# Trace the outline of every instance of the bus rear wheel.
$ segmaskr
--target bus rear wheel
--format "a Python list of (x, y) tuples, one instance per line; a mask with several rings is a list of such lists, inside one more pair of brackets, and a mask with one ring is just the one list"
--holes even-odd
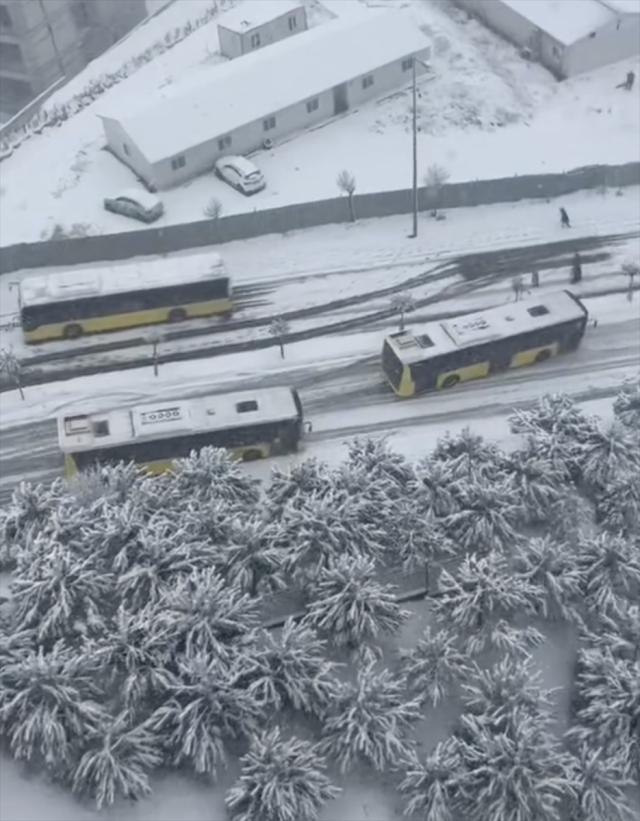
[(535, 363), (539, 363), (543, 362), (547, 360), (551, 357), (551, 351), (547, 349), (539, 351), (535, 358)]
[(249, 449), (243, 453), (242, 457), (242, 461), (248, 462), (249, 461), (255, 461), (261, 459), (263, 455), (261, 451), (257, 449)]
[(82, 334), (82, 327), (78, 324), (74, 323), (65, 326), (63, 333), (64, 339), (75, 339), (79, 338)]
[(171, 323), (179, 323), (185, 321), (187, 317), (185, 310), (180, 308), (170, 310), (168, 317), (168, 321)]
[(442, 385), (443, 388), (449, 388), (454, 386), (458, 384), (460, 380), (460, 376), (454, 374), (449, 375), (443, 380)]

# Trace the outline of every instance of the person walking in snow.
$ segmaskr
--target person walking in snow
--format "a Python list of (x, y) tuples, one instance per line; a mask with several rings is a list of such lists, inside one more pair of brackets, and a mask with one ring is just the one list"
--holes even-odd
[(629, 71), (626, 76), (625, 81), (617, 85), (616, 88), (623, 88), (624, 90), (631, 91), (633, 87), (635, 80), (635, 74), (633, 71)]
[(580, 254), (576, 252), (573, 259), (572, 269), (570, 283), (575, 284), (581, 282), (582, 278), (582, 274), (581, 259)]
[(534, 288), (538, 288), (539, 286), (539, 274), (537, 270), (533, 270), (531, 274), (531, 287)]
[(570, 222), (568, 214), (564, 207), (560, 207), (561, 226), (564, 227), (570, 228)]
[(512, 288), (514, 292), (515, 296), (515, 302), (519, 301), (522, 295), (524, 288), (522, 278), (519, 274), (513, 278), (512, 283)]

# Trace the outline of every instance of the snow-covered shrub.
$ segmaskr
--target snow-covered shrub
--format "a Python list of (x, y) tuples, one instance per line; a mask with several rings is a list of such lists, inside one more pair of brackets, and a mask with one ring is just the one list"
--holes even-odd
[(276, 728), (253, 739), (249, 752), (241, 760), (242, 769), (238, 781), (227, 793), (225, 801), (231, 821), (317, 821), (320, 809), (341, 791), (332, 785), (326, 774), (326, 763), (313, 744), (296, 738), (281, 740), (280, 730)]
[(259, 591), (279, 589), (283, 584), (281, 572), (285, 554), (283, 550), (276, 546), (278, 528), (273, 524), (268, 524), (257, 518), (246, 518), (231, 523), (225, 544), (219, 546), (215, 553), (214, 560), (216, 568), (228, 584), (236, 586), (252, 596), (256, 596)]
[(514, 715), (547, 718), (553, 713), (553, 690), (543, 690), (540, 685), (542, 678), (528, 659), (517, 659), (507, 656), (488, 669), (481, 669), (476, 665), (473, 673), (462, 686), (465, 712), (477, 717), (478, 721), (485, 722), (493, 728), (495, 732), (505, 732), (509, 727)]
[(486, 478), (479, 478), (467, 482), (460, 482), (452, 489), (459, 509), (445, 517), (443, 521), (444, 530), (450, 540), (464, 550), (483, 553), (496, 549), (505, 551), (513, 547), (517, 542), (516, 526), (519, 515), (518, 496), (507, 481), (488, 482)]
[(431, 603), (431, 607), (442, 623), (456, 628), (467, 641), (467, 650), (472, 653), (480, 653), (489, 647), (517, 652), (525, 651), (528, 645), (540, 643), (541, 635), (533, 628), (519, 629), (511, 625), (511, 621), (522, 614), (536, 612), (536, 599), (541, 595), (525, 578), (509, 573), (506, 561), (502, 555), (492, 551), (486, 557), (466, 556), (455, 574), (443, 569), (438, 580), (439, 595)]
[(437, 745), (431, 754), (422, 760), (414, 755), (402, 764), (403, 779), (398, 788), (406, 799), (405, 816), (411, 818), (422, 818), (431, 821), (454, 821), (455, 808), (460, 804), (458, 782), (462, 774), (460, 756), (458, 752), (458, 741), (454, 736)]
[(624, 776), (624, 763), (618, 759), (608, 757), (601, 748), (594, 749), (582, 743), (573, 758), (571, 771), (572, 789), (569, 793), (569, 804), (568, 821), (627, 821), (633, 821), (636, 817), (635, 811), (629, 806), (625, 790), (633, 784), (632, 780)]
[(640, 381), (634, 381), (625, 384), (614, 402), (613, 409), (615, 417), (623, 424), (636, 431), (640, 430)]
[(271, 631), (265, 631), (260, 634), (257, 649), (250, 654), (252, 664), (248, 665), (246, 676), (249, 691), (270, 711), (278, 711), (287, 707), (321, 716), (336, 693), (336, 683), (332, 674), (336, 665), (326, 660), (326, 645), (308, 625), (288, 619), (278, 636)]
[(103, 634), (108, 628), (105, 617), (114, 594), (114, 579), (98, 570), (90, 556), (75, 555), (68, 549), (43, 535), (37, 538), (41, 543), (36, 559), (15, 578), (11, 585), (16, 621), (23, 629), (34, 628), (39, 642), (48, 644), (59, 639), (70, 641), (83, 635)]
[(155, 626), (163, 634), (168, 648), (174, 653), (185, 653), (190, 656), (201, 653), (214, 658), (232, 660), (235, 651), (259, 624), (257, 600), (228, 583), (209, 567), (177, 578), (163, 590), (159, 598)]
[(471, 667), (469, 658), (460, 648), (458, 638), (451, 632), (443, 628), (433, 632), (428, 626), (414, 648), (407, 650), (402, 648), (399, 652), (401, 673), (407, 682), (410, 691), (424, 702), (429, 702), (434, 707), (451, 695), (453, 689), (470, 675)]
[(158, 738), (143, 725), (132, 725), (129, 714), (124, 713), (114, 718), (106, 718), (95, 728), (91, 729), (84, 741), (82, 754), (72, 777), (72, 789), (77, 794), (94, 798), (98, 809), (113, 804), (118, 797), (137, 800), (150, 794), (149, 775), (162, 761)]
[(337, 764), (343, 773), (349, 770), (359, 762), (370, 763), (378, 772), (392, 767), (410, 754), (409, 731), (413, 723), (421, 718), (420, 699), (408, 697), (404, 683), (385, 669), (377, 674), (371, 661), (358, 669), (356, 683), (340, 683), (337, 692), (324, 719), (320, 748), (327, 758)]
[(73, 763), (76, 751), (86, 738), (101, 725), (107, 715), (101, 703), (105, 697), (97, 685), (94, 674), (87, 661), (81, 654), (75, 653), (60, 641), (47, 654), (42, 648), (24, 654), (21, 659), (6, 665), (2, 671), (2, 709), (0, 713), (0, 730), (8, 742), (13, 755), (17, 758), (45, 764), (53, 773), (64, 774)]
[(305, 619), (313, 627), (328, 637), (330, 644), (354, 651), (384, 634), (396, 634), (410, 615), (402, 609), (394, 594), (395, 587), (380, 583), (376, 578), (376, 567), (374, 561), (358, 555), (338, 558), (332, 567), (323, 569), (316, 581), (309, 584), (308, 591), (309, 602)]
[(241, 662), (237, 661), (230, 665), (218, 658), (203, 654), (179, 657), (176, 662), (177, 670), (167, 694), (165, 703), (156, 710), (147, 723), (151, 730), (162, 734), (167, 753), (174, 766), (188, 764), (199, 774), (206, 774), (214, 781), (219, 767), (226, 765), (227, 757), (225, 743), (231, 739), (250, 738), (257, 733), (266, 717), (262, 706), (252, 694), (238, 685), (243, 672)]
[(9, 505), (0, 512), (0, 555), (3, 567), (12, 566), (17, 557), (16, 551), (24, 551), (28, 546), (33, 536), (38, 534), (51, 519), (53, 513), (64, 490), (62, 482), (54, 482), (49, 488), (41, 484), (35, 485), (22, 481), (13, 492)]
[(251, 509), (259, 503), (259, 480), (249, 477), (225, 450), (207, 447), (183, 459), (176, 460), (173, 471), (175, 492), (182, 497), (201, 502), (219, 499), (232, 504)]
[(603, 614), (615, 617), (624, 610), (624, 600), (637, 601), (640, 596), (640, 552), (637, 545), (621, 536), (613, 534), (602, 533), (590, 538), (581, 539), (578, 543), (574, 559), (576, 568), (582, 574), (584, 601), (587, 608), (596, 618)]
[(562, 619), (569, 622), (579, 621), (579, 608), (583, 586), (583, 574), (576, 565), (575, 554), (569, 545), (556, 542), (549, 537), (526, 539), (519, 546), (514, 559), (514, 568), (517, 573), (526, 579), (528, 583), (536, 588), (540, 595), (533, 596), (540, 616), (546, 619)]
[(462, 772), (457, 782), (458, 789), (456, 807), (459, 818), (490, 819), (509, 819), (513, 821), (557, 821), (563, 799), (571, 789), (569, 770), (569, 758), (562, 750), (558, 741), (539, 717), (514, 712), (504, 732), (496, 733), (493, 727), (479, 717), (463, 714), (458, 735), (457, 751), (460, 757)]

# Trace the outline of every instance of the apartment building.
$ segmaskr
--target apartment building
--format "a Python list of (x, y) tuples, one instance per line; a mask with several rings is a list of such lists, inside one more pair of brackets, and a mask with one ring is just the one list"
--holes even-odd
[(146, 16), (145, 0), (0, 0), (0, 112), (5, 118), (16, 113), (34, 97), (40, 94), (61, 78), (74, 76), (92, 60), (112, 45)]

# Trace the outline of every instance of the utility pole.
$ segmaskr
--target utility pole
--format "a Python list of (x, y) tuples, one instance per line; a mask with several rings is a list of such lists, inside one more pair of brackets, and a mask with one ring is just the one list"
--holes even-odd
[(413, 165), (413, 184), (412, 197), (413, 219), (413, 229), (410, 238), (416, 238), (418, 235), (418, 169), (417, 146), (417, 82), (416, 59), (415, 56), (412, 60), (412, 125), (413, 155), (412, 159)]

